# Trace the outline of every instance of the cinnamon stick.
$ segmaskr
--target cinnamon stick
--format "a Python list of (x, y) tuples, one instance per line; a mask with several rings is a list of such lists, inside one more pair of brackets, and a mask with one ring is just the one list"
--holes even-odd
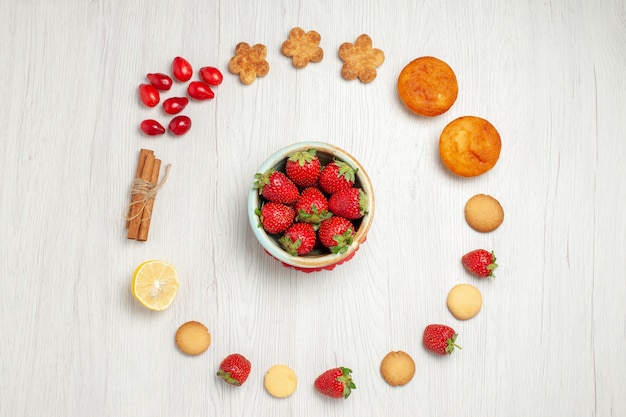
[[(138, 234), (137, 240), (142, 241), (146, 241), (148, 237), (154, 203), (154, 196), (152, 196), (146, 203), (142, 214)], [(161, 164), (161, 160), (155, 158), (150, 181), (153, 187), (157, 185), (158, 182)]]
[[(139, 155), (136, 173), (134, 178), (137, 179), (141, 178), (146, 159), (149, 154), (153, 154), (152, 150), (145, 149), (141, 149)], [(126, 229), (128, 229), (130, 224), (130, 219), (132, 216), (132, 204), (129, 208), (126, 223)]]
[[(144, 196), (138, 193), (132, 194), (130, 210), (131, 208), (130, 223), (128, 228), (127, 239), (137, 239), (142, 216), (142, 212), (144, 205), (142, 202)], [(150, 181), (151, 179), (155, 160), (154, 153), (149, 153), (146, 158), (140, 178), (145, 181)]]

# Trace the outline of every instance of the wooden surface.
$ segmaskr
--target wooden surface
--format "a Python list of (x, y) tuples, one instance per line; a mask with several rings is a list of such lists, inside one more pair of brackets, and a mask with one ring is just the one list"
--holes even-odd
[[(323, 415), (537, 416), (626, 416), (625, 207), (626, 4), (623, 0), (527, 2), (473, 1), (217, 1), (5, 0), (0, 5), (0, 96), (3, 102), (0, 118), (0, 295), (0, 417), (18, 416)], [(352, 260), (333, 271), (309, 275), (287, 269), (265, 255), (253, 237), (247, 218), (246, 197), (256, 169), (274, 150), (302, 140), (321, 140), (340, 146), (362, 162), (375, 185), (377, 207), (369, 239)], [(148, 72), (168, 72), (171, 60), (179, 54), (196, 66), (217, 65), (226, 76), (213, 101), (189, 104), (193, 127), (184, 137), (145, 138), (138, 130), (139, 121), (151, 117), (168, 122), (160, 110), (143, 108), (135, 91)], [(448, 122), (465, 114), (489, 119), (502, 134), (503, 150), (496, 168), (479, 178), (461, 179), (449, 174), (438, 160), (438, 135)], [(429, 54), (449, 62), (461, 85), (458, 100), (448, 113), (428, 120), (409, 113), (398, 100), (395, 85), (398, 73), (411, 59)], [(173, 168), (157, 198), (149, 240), (143, 243), (125, 239), (124, 215), (139, 148), (148, 147)], [(162, 259), (175, 264), (182, 280), (178, 297), (166, 312), (151, 313), (133, 299), (129, 289), (133, 269), (147, 259)], [(387, 57), (371, 85), (341, 79), (337, 48), (366, 32)], [(270, 74), (246, 87), (226, 69), (237, 42), (267, 45)], [(464, 201), (476, 193), (493, 194), (503, 205), (506, 218), (500, 229), (486, 235), (472, 231), (463, 218)], [(320, 32), (325, 60), (297, 71), (279, 49), (293, 26)], [(314, 392), (313, 379), (325, 369), (340, 365), (351, 367), (358, 388), (345, 402), (326, 399)], [(446, 309), (446, 293), (456, 283), (472, 283), (480, 289), (485, 303), (478, 317), (457, 322)], [(421, 347), (421, 332), (428, 323), (448, 323), (456, 329), (463, 349), (444, 359), (430, 355)], [(198, 358), (182, 355), (174, 345), (174, 331), (188, 319), (204, 322), (214, 336), (210, 349)], [(411, 353), (417, 365), (416, 377), (401, 389), (388, 386), (379, 375), (380, 360), (392, 349)], [(264, 371), (276, 363), (286, 363), (298, 373), (299, 387), (292, 397), (277, 401), (262, 388)], [(495, 250), (500, 266), (495, 280), (473, 280), (461, 267), (460, 255), (479, 246)], [(251, 359), (254, 369), (247, 383), (236, 389), (214, 376), (220, 360), (233, 351)], [(171, 91), (182, 95), (182, 83)]]

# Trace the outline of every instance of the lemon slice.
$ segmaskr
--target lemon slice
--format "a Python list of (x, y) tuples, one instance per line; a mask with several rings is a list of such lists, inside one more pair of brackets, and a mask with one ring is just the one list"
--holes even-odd
[(179, 285), (177, 273), (173, 265), (163, 261), (157, 260), (150, 260), (139, 265), (133, 275), (131, 287), (132, 295), (144, 306), (149, 309), (156, 311), (162, 311), (168, 308), (176, 296)]

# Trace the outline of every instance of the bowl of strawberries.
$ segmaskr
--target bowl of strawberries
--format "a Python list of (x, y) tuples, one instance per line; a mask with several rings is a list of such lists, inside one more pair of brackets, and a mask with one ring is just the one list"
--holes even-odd
[(275, 152), (260, 166), (251, 184), (248, 201), (248, 216), (253, 233), (265, 251), (284, 265), (305, 272), (330, 270), (351, 259), (366, 239), (374, 214), (374, 191), (370, 180), (363, 166), (351, 155), (337, 146), (323, 142), (307, 141), (292, 144)]

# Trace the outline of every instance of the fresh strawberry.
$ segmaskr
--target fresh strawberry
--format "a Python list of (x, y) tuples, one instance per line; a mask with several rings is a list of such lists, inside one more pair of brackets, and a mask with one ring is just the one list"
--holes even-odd
[(301, 222), (296, 222), (290, 226), (279, 240), (279, 242), (284, 249), (292, 256), (303, 256), (310, 252), (314, 247), (317, 240), (315, 230), (313, 224)]
[(337, 216), (333, 216), (321, 222), (318, 231), (318, 236), (321, 242), (325, 247), (329, 248), (332, 253), (345, 253), (350, 245), (353, 243), (353, 237), (355, 233), (355, 228), (351, 221), (343, 217)]
[(295, 205), (298, 221), (301, 221), (314, 224), (318, 224), (322, 221), (332, 216), (332, 213), (329, 213), (328, 208), (328, 201), (322, 192), (317, 187), (308, 187), (302, 191)]
[(498, 266), (496, 263), (496, 258), (494, 253), (483, 249), (478, 249), (469, 252), (462, 256), (462, 263), (466, 270), (475, 276), (480, 278), (489, 277), (495, 278), (494, 271)]
[(331, 195), (340, 190), (352, 187), (354, 185), (355, 175), (358, 169), (354, 169), (346, 163), (341, 161), (335, 160), (324, 167), (318, 179), (318, 184), (327, 194)]
[(304, 188), (315, 185), (321, 172), (321, 163), (316, 154), (316, 149), (310, 149), (306, 151), (297, 151), (289, 155), (286, 162), (285, 171), (286, 175), (299, 187)]
[(352, 370), (344, 367), (337, 367), (326, 371), (317, 377), (314, 383), (316, 390), (322, 394), (334, 398), (347, 398), (351, 394), (351, 390), (356, 389), (356, 386), (351, 377)]
[(240, 385), (244, 383), (250, 374), (251, 369), (251, 365), (250, 361), (240, 354), (237, 353), (228, 355), (221, 363), (217, 375), (218, 376), (228, 383), (234, 385)]
[(350, 220), (354, 220), (362, 217), (367, 213), (368, 205), (367, 196), (363, 190), (359, 188), (352, 187), (335, 192), (337, 193), (332, 194), (328, 201), (329, 210), (336, 216), (344, 217)]
[(257, 173), (255, 176), (254, 188), (258, 189), (260, 194), (269, 201), (288, 205), (293, 203), (297, 200), (299, 193), (297, 186), (282, 172), (274, 170), (271, 170), (264, 174)]
[(431, 324), (425, 327), (423, 335), (423, 343), (426, 349), (436, 354), (441, 355), (451, 354), (454, 350), (455, 346), (460, 349), (462, 348), (456, 344), (457, 333), (452, 328), (446, 325), (438, 324)]
[(295, 218), (295, 211), (289, 206), (280, 203), (266, 202), (260, 209), (256, 209), (255, 212), (259, 218), (259, 227), (262, 227), (268, 234), (278, 234), (284, 232), (293, 222)]

